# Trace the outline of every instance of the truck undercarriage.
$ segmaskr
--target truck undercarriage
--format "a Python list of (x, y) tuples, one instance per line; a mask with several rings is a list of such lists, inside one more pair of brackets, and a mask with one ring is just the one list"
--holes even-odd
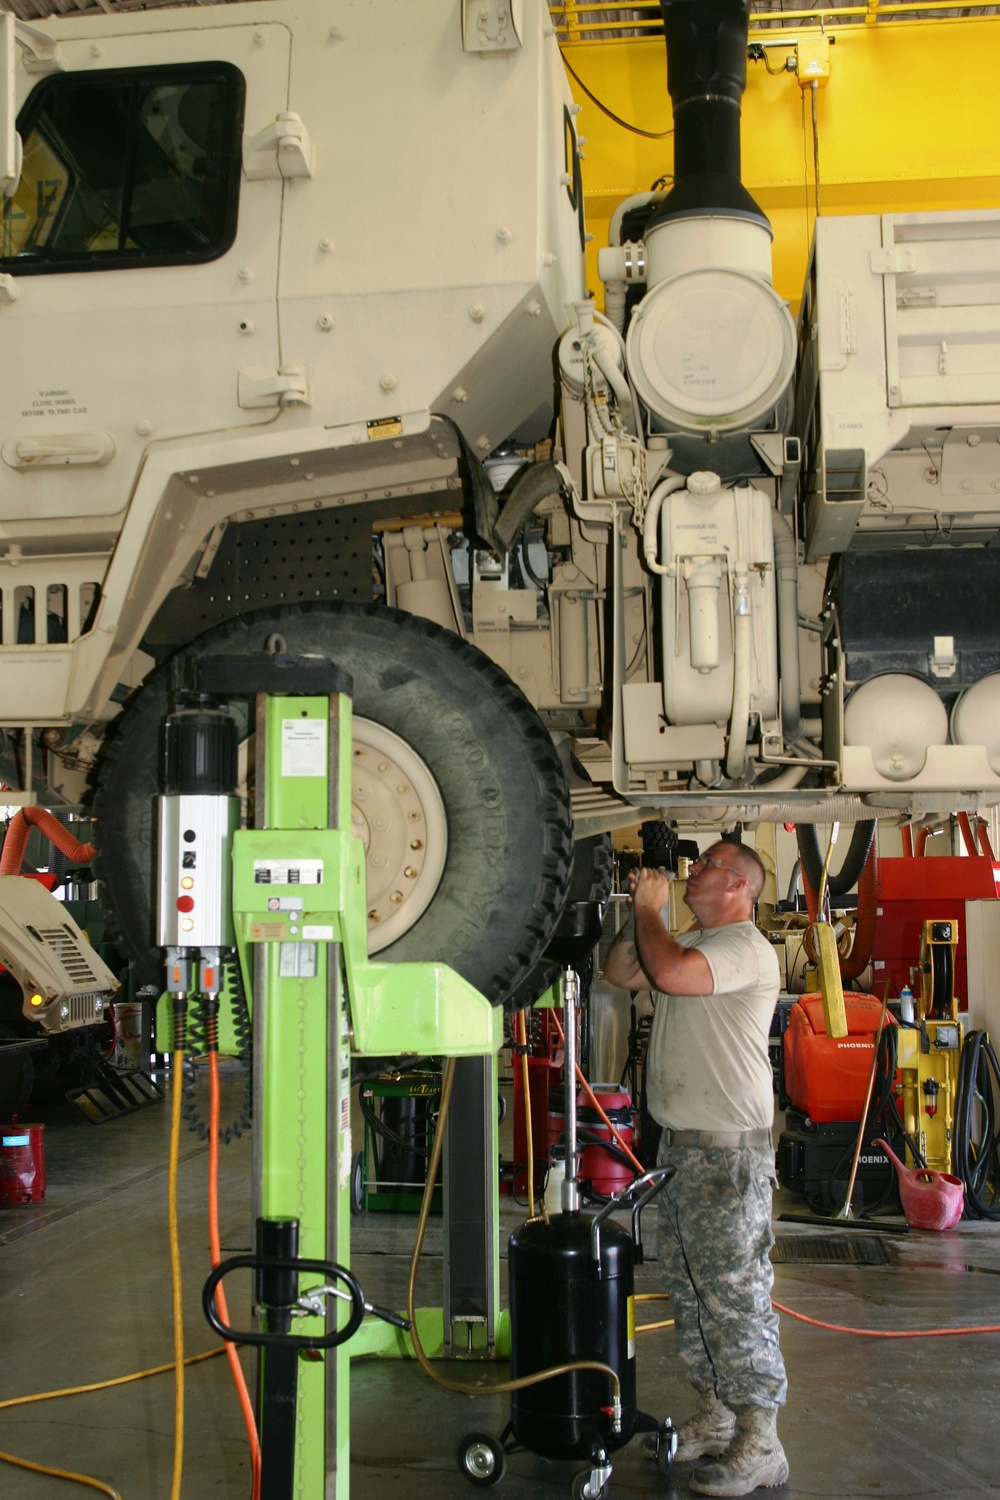
[(527, 982), (564, 903), (574, 847), (645, 817), (718, 830), (756, 821), (920, 820), (1000, 803), (1000, 638), (986, 606), (995, 586), (1000, 378), (993, 327), (1000, 267), (998, 210), (819, 218), (798, 323), (771, 282), (771, 225), (740, 181), (740, 104), (746, 80), (748, 7), (734, 1), (662, 5), (674, 126), (673, 183), (626, 199), (598, 260), (604, 312), (587, 290), (580, 135), (546, 8), (533, 5), (497, 35), (470, 35), (450, 9), (398, 19), (408, 67), (392, 93), (371, 87), (385, 65), (377, 4), (332, 27), (324, 7), (277, 3), (172, 11), (167, 41), (149, 15), (53, 20), (41, 34), (2, 18), (24, 164), (9, 166), (0, 248), (0, 311), (9, 377), (0, 409), (0, 664), (8, 779), (21, 798), (78, 803), (84, 774), (96, 785), (98, 869), (127, 952), (147, 968), (158, 723), (203, 657), (253, 649), (332, 657), (356, 680), (356, 824), (367, 845), (372, 949), (403, 957), (450, 956), (458, 970), (498, 1002)]

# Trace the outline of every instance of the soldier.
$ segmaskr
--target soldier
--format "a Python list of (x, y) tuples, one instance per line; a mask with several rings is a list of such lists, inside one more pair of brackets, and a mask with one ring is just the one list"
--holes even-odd
[(656, 1001), (647, 1060), (647, 1091), (651, 1115), (663, 1126), (658, 1163), (677, 1169), (659, 1199), (659, 1257), (674, 1313), (678, 1349), (699, 1397), (695, 1414), (679, 1428), (678, 1463), (708, 1458), (691, 1476), (690, 1489), (711, 1496), (739, 1496), (786, 1481), (789, 1467), (776, 1431), (777, 1410), (785, 1401), (787, 1385), (771, 1299), (771, 1211), (774, 1176), (772, 1079), (767, 1038), (781, 981), (775, 953), (750, 918), (764, 881), (764, 868), (756, 853), (735, 842), (719, 842), (692, 865), (685, 898), (701, 927), (675, 938), (667, 931), (668, 877), (646, 867), (629, 875), (634, 926), (628, 923), (608, 950), (604, 979), (630, 990), (651, 989)]

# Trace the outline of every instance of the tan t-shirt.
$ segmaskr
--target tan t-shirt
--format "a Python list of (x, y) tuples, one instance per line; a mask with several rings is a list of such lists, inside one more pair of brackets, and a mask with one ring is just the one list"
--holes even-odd
[(773, 1119), (773, 1078), (768, 1053), (769, 1029), (781, 983), (777, 957), (769, 943), (750, 920), (683, 934), (676, 941), (703, 952), (712, 974), (713, 993), (706, 996), (676, 996), (654, 992), (656, 1001), (648, 1049), (646, 1085), (650, 1113), (663, 1125), (677, 1130), (740, 1131), (770, 1127)]

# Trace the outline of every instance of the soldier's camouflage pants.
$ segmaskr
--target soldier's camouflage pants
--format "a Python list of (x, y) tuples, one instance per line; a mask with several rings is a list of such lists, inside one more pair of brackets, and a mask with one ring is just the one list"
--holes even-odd
[(778, 1318), (771, 1306), (772, 1268), (768, 1253), (772, 1245), (771, 1214), (774, 1167), (773, 1147), (722, 1149), (660, 1145), (659, 1166), (674, 1165), (677, 1171), (658, 1198), (658, 1251), (660, 1271), (670, 1298), (679, 1355), (688, 1367), (689, 1379), (699, 1391), (715, 1388), (720, 1400), (737, 1412), (756, 1406), (775, 1408), (785, 1403), (787, 1384), (778, 1335)]

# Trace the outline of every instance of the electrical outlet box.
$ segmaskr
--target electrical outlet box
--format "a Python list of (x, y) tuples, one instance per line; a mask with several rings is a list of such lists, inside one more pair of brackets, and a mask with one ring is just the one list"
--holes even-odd
[(796, 75), (801, 87), (810, 86), (814, 83), (821, 87), (825, 87), (830, 77), (830, 41), (825, 35), (810, 37), (800, 37), (796, 49)]

